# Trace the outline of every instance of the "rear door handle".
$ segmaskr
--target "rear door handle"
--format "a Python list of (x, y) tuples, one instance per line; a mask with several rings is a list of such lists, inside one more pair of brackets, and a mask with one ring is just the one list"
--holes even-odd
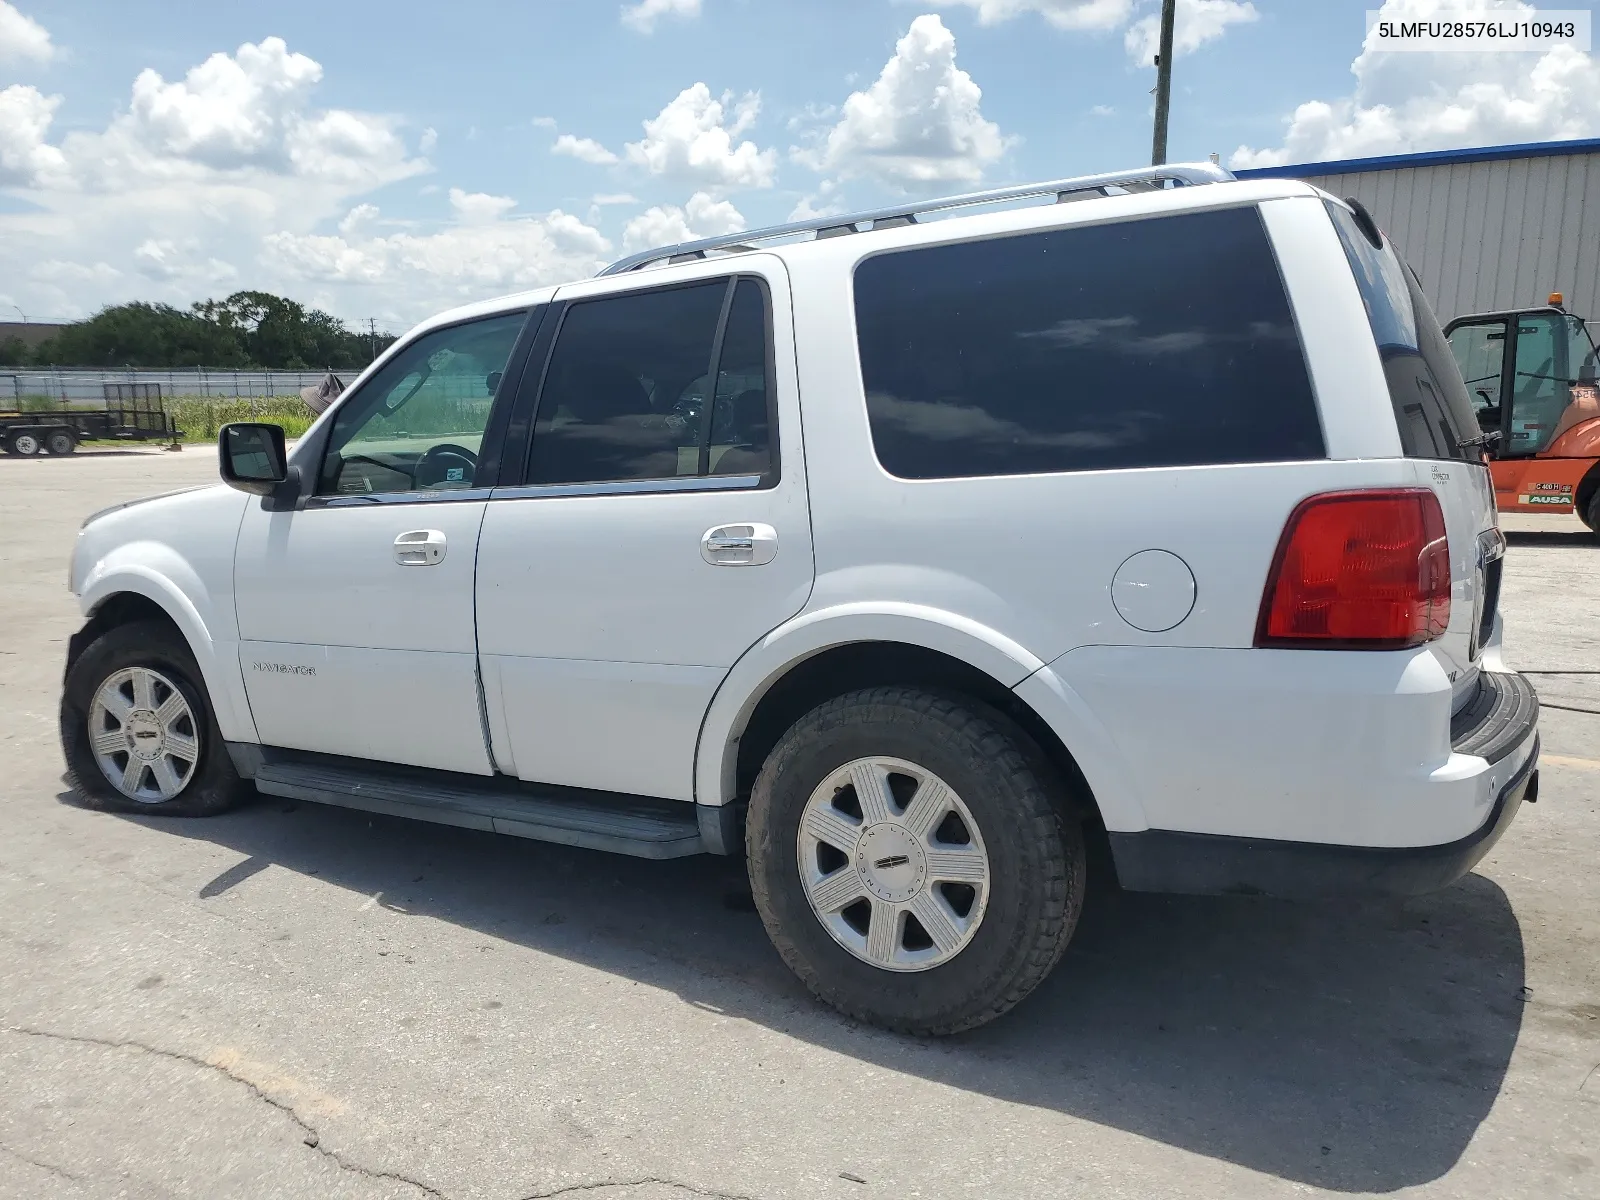
[(393, 546), (395, 562), (403, 566), (435, 566), (444, 560), (447, 550), (447, 539), (442, 531), (425, 529), (405, 532), (396, 537)]
[(701, 555), (708, 564), (722, 566), (750, 566), (763, 565), (772, 561), (777, 553), (777, 532), (772, 526), (759, 523), (721, 525), (708, 530), (701, 539)]

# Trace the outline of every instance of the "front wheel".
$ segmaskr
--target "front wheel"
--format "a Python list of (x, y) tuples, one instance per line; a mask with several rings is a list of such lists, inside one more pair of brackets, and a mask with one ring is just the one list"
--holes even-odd
[(244, 787), (226, 751), (191, 651), (174, 629), (153, 621), (117, 626), (90, 644), (68, 670), (60, 714), (60, 731), (65, 756), (74, 787), (92, 808), (155, 815), (199, 816), (220, 812), (236, 802)]
[(12, 434), (7, 441), (7, 448), (10, 453), (18, 456), (29, 457), (37, 455), (41, 448), (41, 441), (37, 434), (26, 431), (19, 431)]
[(1060, 956), (1077, 922), (1084, 896), (1085, 859), (1081, 827), (1057, 805), (1053, 775), (1021, 731), (991, 709), (912, 689), (893, 686), (854, 693), (823, 704), (791, 727), (764, 765), (751, 795), (747, 832), (752, 892), (768, 933), (785, 961), (818, 997), (851, 1016), (897, 1031), (925, 1035), (950, 1034), (984, 1024), (1015, 1006), (1043, 979)]

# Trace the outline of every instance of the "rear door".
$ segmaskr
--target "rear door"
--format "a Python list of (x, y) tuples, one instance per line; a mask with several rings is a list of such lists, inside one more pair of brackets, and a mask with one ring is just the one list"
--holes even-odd
[(523, 377), (513, 428), (532, 426), (520, 485), (495, 489), (480, 538), (476, 587), (479, 647), (496, 766), (529, 781), (691, 800), (694, 754), (703, 715), (728, 669), (751, 645), (802, 608), (811, 590), (813, 568), (787, 274), (773, 256), (740, 256), (737, 274), (702, 266), (585, 283), (563, 291)]

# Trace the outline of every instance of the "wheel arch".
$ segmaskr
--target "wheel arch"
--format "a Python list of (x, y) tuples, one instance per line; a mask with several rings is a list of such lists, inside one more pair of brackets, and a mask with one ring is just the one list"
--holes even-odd
[(144, 565), (125, 564), (117, 568), (92, 574), (79, 597), (87, 621), (68, 641), (67, 672), (93, 641), (118, 627), (142, 620), (160, 621), (174, 628), (194, 657), (220, 729), (228, 740), (251, 742), (258, 740), (245, 697), (235, 642), (231, 639), (221, 647), (195, 603), (170, 576)]
[[(867, 687), (896, 684), (964, 694), (1000, 711), (1025, 731), (1062, 777), (1088, 817), (1100, 819), (1105, 784), (1084, 771), (1078, 751), (1078, 731), (1047, 718), (1034, 703), (1020, 695), (1017, 688), (1046, 665), (1008, 639), (960, 620), (945, 621), (934, 615), (879, 611), (844, 614), (781, 628), (751, 650), (736, 664), (714, 698), (702, 727), (696, 766), (697, 802), (718, 807), (747, 797), (756, 773), (785, 730), (804, 713), (831, 698)], [(1083, 737), (1097, 737), (1096, 731), (1085, 728)]]

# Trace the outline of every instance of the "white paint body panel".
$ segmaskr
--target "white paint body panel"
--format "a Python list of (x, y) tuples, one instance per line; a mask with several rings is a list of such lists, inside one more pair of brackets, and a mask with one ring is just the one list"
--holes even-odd
[(135, 593), (155, 602), (172, 617), (187, 640), (201, 670), (222, 735), (228, 740), (255, 741), (257, 736), (240, 671), (232, 570), (233, 550), (242, 514), (252, 498), (221, 485), (127, 505), (99, 516), (85, 525), (76, 541), (70, 570), (71, 586), (86, 617), (118, 593)]
[[(750, 646), (801, 609), (810, 591), (814, 572), (788, 282), (781, 262), (771, 255), (741, 256), (737, 270), (764, 276), (772, 299), (781, 471), (776, 488), (577, 496), (511, 496), (490, 501), (480, 544), (477, 585), (479, 642), (484, 664), (489, 719), (499, 768), (531, 781), (693, 800), (696, 738), (722, 677)], [(727, 525), (766, 525), (777, 532), (776, 554), (760, 565), (712, 565), (701, 553), (706, 532)], [(729, 273), (727, 264), (711, 262), (562, 289), (564, 300)]]
[[(269, 513), (252, 501), (240, 526), (235, 571), (244, 679), (261, 741), (270, 745), (481, 774), (491, 773), (479, 704), (473, 590), (476, 546), (486, 504), (480, 501), (436, 503), (348, 505)], [(395, 560), (394, 540), (404, 532), (435, 529), (447, 537), (446, 556), (434, 566), (402, 565)]]

